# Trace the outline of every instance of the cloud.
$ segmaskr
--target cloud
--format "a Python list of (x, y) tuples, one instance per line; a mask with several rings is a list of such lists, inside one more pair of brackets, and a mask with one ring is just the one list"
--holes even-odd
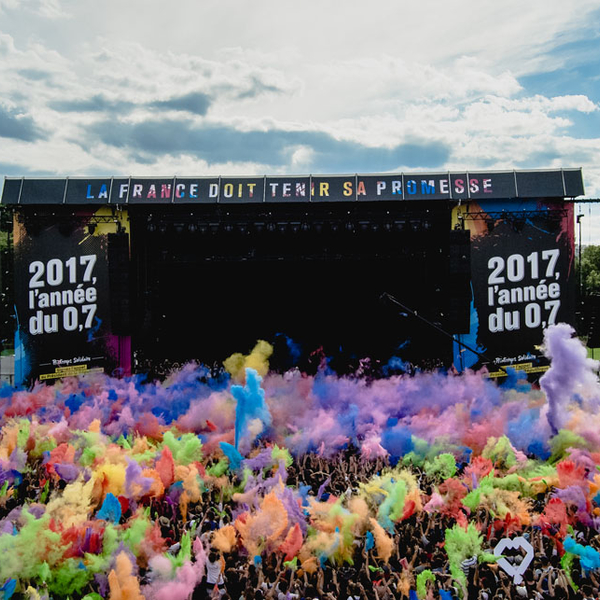
[(489, 61), (470, 56), (462, 56), (440, 64), (424, 63), (417, 60), (409, 61), (401, 56), (383, 55), (377, 57), (337, 61), (325, 64), (317, 68), (318, 75), (315, 79), (315, 84), (328, 91), (335, 87), (360, 98), (365, 98), (380, 105), (401, 106), (403, 102), (463, 101), (489, 94), (510, 97), (519, 92), (522, 88), (515, 76), (508, 71), (495, 68)]
[(37, 12), (43, 17), (51, 19), (64, 18), (69, 17), (69, 14), (63, 10), (60, 0), (38, 0), (37, 5)]
[(0, 14), (4, 11), (17, 9), (19, 5), (19, 0), (0, 0)]
[(173, 96), (167, 99), (148, 102), (137, 102), (109, 98), (102, 94), (96, 94), (88, 98), (76, 99), (59, 99), (48, 101), (48, 107), (55, 111), (69, 113), (106, 113), (122, 115), (127, 114), (136, 109), (152, 109), (180, 111), (187, 112), (198, 115), (205, 115), (211, 103), (209, 96), (200, 92), (190, 92), (186, 94)]
[(494, 99), (495, 103), (504, 109), (509, 110), (528, 112), (540, 111), (544, 112), (575, 111), (585, 113), (590, 113), (599, 110), (600, 107), (586, 96), (581, 94), (573, 95), (566, 95), (549, 97), (537, 94), (533, 96), (528, 96), (517, 99), (510, 99), (505, 97), (497, 96)]
[(100, 112), (119, 113), (121, 114), (130, 112), (135, 106), (133, 103), (120, 100), (112, 100), (101, 94), (97, 94), (85, 99), (59, 99), (48, 102), (48, 106), (54, 110), (61, 112)]
[[(26, 44), (26, 49), (17, 48), (15, 44), (15, 37), (0, 31), (0, 80), (4, 96), (16, 91), (34, 99), (40, 89), (47, 93), (60, 94), (60, 87), (56, 85), (55, 79), (61, 81), (73, 78), (73, 66), (58, 52), (39, 43)], [(27, 83), (22, 80), (27, 79)]]
[[(118, 174), (242, 174), (414, 170), (544, 168), (583, 166), (588, 195), (600, 196), (600, 133), (600, 83), (596, 48), (600, 13), (597, 1), (535, 0), (529, 3), (507, 0), (503, 4), (475, 1), (400, 3), (390, 0), (374, 0), (368, 11), (359, 0), (323, 4), (310, 0), (296, 5), (269, 0), (251, 6), (232, 0), (209, 3), (181, 0), (177, 12), (160, 3), (135, 0), (124, 3), (80, 3), (55, 0), (0, 0), (1, 21), (0, 44), (0, 122), (6, 132), (0, 147), (0, 160), (6, 165), (28, 165), (33, 170), (57, 175)], [(71, 16), (47, 21), (40, 13), (64, 15), (66, 8)]]
[(197, 91), (193, 91), (182, 95), (174, 96), (165, 100), (156, 100), (146, 104), (152, 108), (156, 108), (168, 110), (183, 111), (199, 115), (205, 115), (211, 103), (210, 97), (206, 94)]
[(338, 139), (323, 131), (311, 130), (284, 130), (280, 129), (243, 131), (229, 125), (217, 124), (199, 124), (190, 120), (176, 119), (164, 119), (139, 122), (98, 122), (89, 127), (88, 132), (105, 144), (136, 152), (159, 156), (163, 154), (196, 156), (210, 164), (219, 164), (231, 162), (251, 162), (278, 167), (290, 164), (298, 154), (298, 149), (303, 149), (306, 163), (306, 149), (310, 150), (311, 166), (323, 172), (372, 170), (379, 171), (392, 170), (400, 166), (437, 168), (446, 161), (450, 154), (450, 147), (444, 144), (415, 139), (390, 147), (371, 147), (354, 141)]
[[(0, 31), (0, 55), (7, 57), (12, 54), (16, 54), (16, 50), (13, 37), (5, 33)], [(1, 0), (0, 1), (0, 8), (2, 7)]]
[(126, 97), (137, 104), (150, 104), (155, 107), (173, 110), (182, 110), (198, 114), (205, 114), (211, 104), (217, 100), (233, 102), (256, 100), (266, 95), (280, 96), (292, 93), (298, 88), (297, 80), (271, 65), (265, 66), (251, 62), (251, 57), (242, 52), (233, 51), (224, 53), (219, 58), (207, 59), (202, 54), (192, 55), (185, 53), (167, 53), (152, 50), (140, 43), (124, 42), (110, 43), (106, 41), (101, 50), (81, 57), (80, 61), (86, 64), (97, 80), (101, 80), (104, 89)]
[(25, 68), (17, 70), (18, 74), (27, 79), (35, 81), (47, 81), (52, 79), (52, 74), (49, 73), (40, 69), (30, 68)]
[(6, 162), (0, 162), (0, 173), (8, 177), (25, 177), (29, 176), (36, 177), (51, 177), (55, 175), (54, 170), (48, 170), (32, 169), (30, 165), (17, 164)]
[(44, 134), (40, 131), (35, 122), (31, 117), (17, 110), (11, 109), (0, 105), (0, 137), (31, 142), (45, 138)]
[(586, 113), (597, 111), (600, 107), (586, 96), (581, 94), (577, 95), (560, 96), (549, 99), (543, 98), (544, 102), (550, 102), (549, 111), (560, 111), (571, 110)]
[(22, 11), (48, 19), (53, 19), (64, 18), (69, 16), (62, 8), (60, 0), (0, 0), (0, 13), (17, 10)]
[(251, 76), (248, 87), (248, 88), (237, 93), (237, 98), (242, 99), (252, 98), (252, 99), (265, 94), (280, 94), (285, 93), (285, 89), (276, 85), (266, 83), (255, 76)]
[[(296, 148), (300, 146), (312, 149), (312, 169), (318, 168), (323, 172), (330, 172), (391, 171), (400, 167), (432, 169), (442, 166), (449, 158), (451, 153), (451, 147), (444, 143), (431, 140), (408, 140), (391, 148), (366, 146), (353, 141), (337, 139), (326, 133), (320, 132), (298, 132), (295, 136), (291, 135), (292, 147)], [(289, 153), (285, 156), (289, 161)]]
[(472, 103), (465, 107), (462, 116), (463, 123), (469, 132), (482, 134), (487, 133), (502, 134), (514, 137), (533, 135), (538, 136), (554, 132), (560, 128), (567, 127), (570, 123), (567, 118), (559, 116), (552, 116), (538, 106), (532, 106), (528, 103), (520, 103), (512, 106), (504, 99), (496, 97), (488, 97)]

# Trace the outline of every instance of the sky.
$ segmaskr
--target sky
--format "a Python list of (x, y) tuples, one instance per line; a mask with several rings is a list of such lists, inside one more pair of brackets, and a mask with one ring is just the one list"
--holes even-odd
[[(0, 0), (0, 176), (140, 176), (353, 173), (418, 171), (534, 169), (582, 167), (587, 198), (600, 198), (600, 0), (455, 0), (451, 1), (351, 0), (253, 0), (181, 0), (171, 3), (154, 0)], [(576, 208), (582, 217), (582, 243), (600, 243), (600, 206), (582, 203)]]

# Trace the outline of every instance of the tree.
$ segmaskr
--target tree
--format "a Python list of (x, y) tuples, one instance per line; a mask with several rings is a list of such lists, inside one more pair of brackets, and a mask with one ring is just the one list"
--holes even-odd
[(585, 297), (595, 294), (600, 294), (600, 246), (596, 245), (590, 245), (583, 248), (581, 258), (581, 276), (582, 296)]

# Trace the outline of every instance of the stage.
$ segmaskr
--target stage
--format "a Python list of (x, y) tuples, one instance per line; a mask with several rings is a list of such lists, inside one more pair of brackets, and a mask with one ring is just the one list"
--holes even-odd
[[(13, 210), (17, 376), (18, 381), (44, 380), (96, 370), (122, 375), (140, 371), (163, 376), (173, 367), (191, 360), (218, 365), (233, 351), (248, 352), (259, 339), (274, 345), (273, 367), (281, 371), (294, 367), (311, 372), (326, 362), (339, 373), (354, 373), (362, 364), (382, 374), (390, 358), (424, 368), (488, 368), (493, 376), (504, 376), (506, 364), (536, 374), (548, 366), (539, 349), (544, 327), (556, 322), (574, 323), (573, 272), (574, 244), (573, 199), (584, 192), (581, 170), (562, 170), (477, 173), (352, 175), (284, 177), (204, 178), (6, 179), (1, 203)], [(398, 300), (405, 309), (381, 298), (385, 293)]]

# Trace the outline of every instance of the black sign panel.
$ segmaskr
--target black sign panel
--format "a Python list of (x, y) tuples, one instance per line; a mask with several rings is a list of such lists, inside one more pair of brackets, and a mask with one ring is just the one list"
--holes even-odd
[(355, 178), (351, 176), (347, 177), (331, 176), (313, 176), (311, 180), (311, 201), (316, 202), (349, 201), (354, 201), (356, 198), (352, 191), (352, 186), (355, 182)]
[(441, 175), (437, 174), (428, 175), (418, 174), (405, 174), (403, 178), (404, 182), (404, 200), (417, 199), (429, 199), (433, 200), (440, 199), (448, 200), (454, 196), (451, 195), (449, 175), (446, 173)]
[(581, 169), (572, 170), (442, 173), (407, 173), (372, 175), (331, 175), (255, 177), (185, 177), (163, 178), (19, 179), (6, 179), (2, 199), (4, 204), (108, 204), (229, 203), (292, 202), (385, 201), (538, 198), (575, 197), (584, 193)]
[(581, 170), (577, 169), (578, 170), (564, 170), (562, 171), (565, 187), (565, 197), (576, 197), (585, 194)]
[(114, 178), (112, 181), (110, 200), (110, 204), (127, 204), (129, 197), (129, 188), (130, 182), (129, 178)]
[(263, 201), (264, 191), (264, 178), (221, 178), (219, 189), (219, 203), (254, 203)]
[(494, 220), (478, 220), (467, 222), (473, 228), (471, 247), (473, 298), (470, 344), (489, 359), (488, 367), (495, 376), (505, 375), (502, 368), (515, 367), (533, 373), (543, 371), (548, 364), (540, 349), (543, 339), (543, 331), (550, 325), (561, 322), (572, 323), (574, 319), (573, 234), (573, 205), (559, 204), (553, 208), (565, 208), (565, 214), (561, 219), (551, 218), (532, 201), (530, 209), (540, 211), (534, 216), (519, 219), (516, 215)]
[(175, 179), (173, 201), (176, 204), (199, 204), (214, 203), (218, 201), (220, 193), (220, 183), (218, 177), (192, 178), (183, 177)]
[(384, 200), (383, 201), (403, 200), (403, 176), (399, 174), (397, 175), (359, 175), (357, 179), (356, 188), (356, 196), (357, 200), (374, 201)]
[(2, 203), (7, 205), (18, 204), (20, 199), (20, 194), (23, 180), (19, 178), (20, 179), (10, 179), (6, 178), (4, 182), (2, 197)]
[(111, 178), (105, 178), (103, 179), (71, 179), (67, 180), (65, 202), (68, 204), (108, 204), (110, 197), (113, 183)]
[(266, 202), (309, 202), (311, 195), (311, 182), (310, 177), (268, 177), (266, 180), (264, 198)]
[(20, 222), (15, 237), (15, 299), (17, 322), (16, 375), (19, 383), (69, 376), (112, 367), (109, 349), (111, 345), (109, 309), (109, 293), (106, 244), (106, 235), (91, 235), (83, 218), (79, 223), (67, 222), (29, 230)]
[(567, 195), (561, 171), (548, 172), (542, 171), (536, 171), (532, 172), (516, 172), (517, 189), (520, 197), (546, 197), (550, 198), (557, 197), (563, 197)]
[(172, 203), (174, 198), (177, 185), (173, 179), (142, 179), (132, 178), (128, 184), (127, 195), (127, 202), (130, 204), (165, 204)]
[(475, 173), (471, 172), (467, 174), (466, 183), (468, 190), (468, 197), (472, 199), (505, 198), (509, 199), (517, 197), (517, 191), (515, 185), (515, 179), (514, 172), (502, 173), (485, 173), (477, 172)]
[(23, 179), (20, 195), (20, 203), (43, 204), (54, 204), (63, 203), (66, 190), (67, 180), (63, 179)]

